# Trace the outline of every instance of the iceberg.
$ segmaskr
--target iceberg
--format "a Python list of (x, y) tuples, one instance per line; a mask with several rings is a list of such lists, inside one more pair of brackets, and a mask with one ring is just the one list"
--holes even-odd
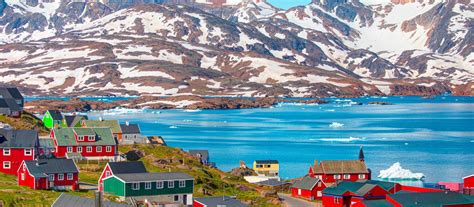
[(344, 124), (336, 122), (332, 122), (329, 126), (329, 127), (334, 128), (340, 128), (344, 126)]
[(359, 141), (363, 141), (366, 139), (364, 138), (351, 137), (347, 138), (322, 138), (318, 140), (329, 142), (346, 142)]
[(422, 173), (413, 173), (411, 170), (407, 169), (403, 169), (400, 163), (396, 162), (386, 170), (381, 170), (379, 176), (378, 174), (378, 178), (384, 179), (397, 180), (422, 180), (426, 176)]

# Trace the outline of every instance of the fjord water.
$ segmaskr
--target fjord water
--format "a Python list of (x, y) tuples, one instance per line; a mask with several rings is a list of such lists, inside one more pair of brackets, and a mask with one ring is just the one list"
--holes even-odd
[[(329, 99), (332, 103), (321, 105), (284, 104), (272, 108), (264, 109), (186, 111), (186, 110), (114, 110), (89, 113), (90, 118), (118, 119), (123, 122), (139, 123), (143, 133), (147, 135), (159, 135), (164, 137), (168, 145), (185, 149), (209, 149), (211, 159), (219, 168), (227, 171), (239, 165), (239, 161), (243, 160), (250, 166), (255, 159), (275, 159), (280, 161), (280, 173), (283, 178), (293, 178), (305, 175), (310, 165), (316, 160), (357, 159), (359, 147), (363, 146), (367, 163), (376, 178), (380, 170), (388, 168), (395, 162), (400, 162), (403, 168), (426, 174), (426, 182), (451, 181), (461, 181), (461, 178), (474, 173), (474, 97), (439, 96), (432, 99), (424, 99), (420, 97), (390, 97), (386, 98), (368, 97), (353, 99)], [(394, 103), (394, 105), (366, 105), (369, 101), (382, 101)], [(361, 102), (365, 105), (354, 105), (353, 102)]]

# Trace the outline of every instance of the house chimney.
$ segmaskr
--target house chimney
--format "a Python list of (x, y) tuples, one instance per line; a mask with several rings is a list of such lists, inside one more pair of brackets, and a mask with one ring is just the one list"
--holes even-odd
[(95, 194), (95, 207), (102, 207), (102, 202), (103, 204), (102, 199), (102, 193), (100, 191), (96, 191)]

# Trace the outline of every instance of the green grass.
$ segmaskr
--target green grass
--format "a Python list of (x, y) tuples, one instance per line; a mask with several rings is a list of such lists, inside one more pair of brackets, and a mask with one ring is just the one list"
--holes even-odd
[(6, 123), (16, 129), (34, 129), (38, 130), (39, 134), (42, 135), (47, 135), (49, 134), (49, 130), (43, 125), (42, 121), (33, 115), (27, 112), (23, 112), (23, 113), (20, 118), (13, 118), (2, 115), (0, 115), (0, 122)]

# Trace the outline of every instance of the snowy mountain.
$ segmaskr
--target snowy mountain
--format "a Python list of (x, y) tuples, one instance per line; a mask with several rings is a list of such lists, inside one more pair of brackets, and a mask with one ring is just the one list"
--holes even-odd
[(117, 94), (137, 95), (147, 93), (157, 95), (193, 94), (204, 95), (283, 96), (327, 96), (390, 95), (428, 95), (450, 92), (461, 95), (474, 95), (474, 62), (472, 38), (474, 13), (474, 6), (468, 1), (434, 0), (424, 1), (314, 0), (311, 4), (284, 10), (278, 9), (263, 0), (149, 0), (109, 1), (7, 0), (0, 3), (0, 43), (0, 83), (21, 86), (32, 94), (88, 94), (92, 95)]

